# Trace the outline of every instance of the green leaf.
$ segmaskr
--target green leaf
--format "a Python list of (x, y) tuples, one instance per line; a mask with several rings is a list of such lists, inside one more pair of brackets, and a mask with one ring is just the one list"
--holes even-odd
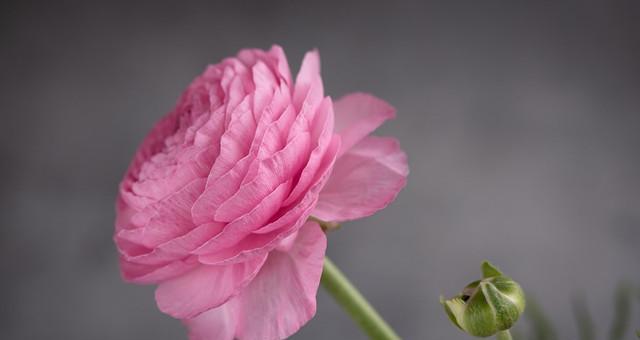
[(632, 288), (627, 284), (621, 283), (616, 290), (614, 303), (615, 307), (613, 322), (609, 334), (609, 339), (614, 340), (623, 339), (629, 325), (631, 310), (631, 302), (633, 294)]
[(580, 297), (573, 300), (572, 305), (573, 312), (578, 328), (580, 339), (585, 340), (595, 340), (595, 329), (594, 325), (593, 320), (588, 309), (584, 296), (580, 296)]
[(528, 299), (528, 309), (526, 315), (532, 325), (532, 339), (537, 340), (557, 340), (557, 334), (554, 327), (544, 314), (542, 310), (535, 300), (530, 297)]

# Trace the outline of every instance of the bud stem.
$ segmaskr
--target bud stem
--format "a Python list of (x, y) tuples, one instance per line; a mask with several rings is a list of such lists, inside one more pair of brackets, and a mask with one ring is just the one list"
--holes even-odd
[(370, 339), (381, 340), (399, 340), (400, 338), (393, 330), (350, 282), (328, 257), (325, 257), (321, 282), (324, 287), (369, 337)]
[(509, 330), (505, 330), (503, 331), (499, 331), (496, 335), (496, 339), (499, 340), (512, 340), (512, 338), (511, 334)]

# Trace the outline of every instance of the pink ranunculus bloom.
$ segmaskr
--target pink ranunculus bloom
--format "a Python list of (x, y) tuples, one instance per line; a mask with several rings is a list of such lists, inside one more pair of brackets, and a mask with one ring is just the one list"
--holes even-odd
[(189, 85), (173, 111), (159, 121), (139, 148), (120, 186), (114, 239), (119, 251), (122, 275), (126, 281), (142, 284), (157, 284), (156, 299), (160, 311), (184, 321), (191, 339), (282, 339), (294, 333), (314, 315), (326, 244), (325, 234), (316, 223), (308, 220), (311, 215), (323, 221), (339, 222), (369, 216), (389, 204), (405, 184), (408, 169), (406, 157), (395, 139), (369, 136), (384, 121), (394, 116), (394, 109), (384, 101), (364, 93), (350, 94), (335, 102), (324, 95), (318, 51), (307, 52), (294, 82), (283, 50), (276, 45), (268, 51), (254, 49), (242, 51), (236, 56), (209, 67)]

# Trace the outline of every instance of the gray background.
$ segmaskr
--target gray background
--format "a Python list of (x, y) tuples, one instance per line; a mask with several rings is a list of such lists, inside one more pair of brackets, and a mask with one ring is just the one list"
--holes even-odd
[[(186, 337), (180, 323), (156, 311), (152, 288), (121, 283), (112, 241), (113, 205), (117, 185), (138, 143), (158, 118), (171, 109), (181, 91), (205, 66), (246, 47), (268, 48), (273, 42), (283, 45), (295, 70), (307, 49), (320, 48), (326, 92), (335, 97), (356, 90), (370, 91), (398, 108), (398, 118), (379, 129), (379, 134), (397, 136), (410, 157), (411, 172), (408, 185), (392, 206), (373, 217), (348, 224), (330, 236), (328, 252), (406, 339), (470, 339), (450, 325), (437, 301), (440, 294), (450, 295), (478, 276), (480, 260), (489, 258), (518, 280), (559, 325), (561, 338), (575, 339), (577, 332), (572, 319), (570, 298), (585, 293), (602, 335), (609, 324), (614, 287), (623, 279), (639, 284), (640, 228), (640, 10), (634, 1), (563, 2), (477, 1), (410, 4), (369, 1), (358, 3), (317, 1), (199, 3), (35, 3), (21, 2), (0, 4), (1, 191), (0, 200), (0, 334), (6, 339), (176, 339)], [(360, 332), (325, 293), (320, 291), (318, 314), (295, 339), (364, 339)], [(634, 304), (633, 326), (640, 327), (640, 304)]]

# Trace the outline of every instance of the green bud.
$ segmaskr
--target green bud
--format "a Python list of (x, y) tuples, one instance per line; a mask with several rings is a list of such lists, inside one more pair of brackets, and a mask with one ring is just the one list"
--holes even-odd
[(508, 329), (513, 326), (525, 309), (525, 298), (523, 290), (518, 283), (508, 277), (487, 261), (483, 261), (482, 266), (483, 278), (466, 286), (459, 295), (447, 300), (441, 297), (440, 301), (451, 321), (459, 328), (472, 336), (487, 337)]

